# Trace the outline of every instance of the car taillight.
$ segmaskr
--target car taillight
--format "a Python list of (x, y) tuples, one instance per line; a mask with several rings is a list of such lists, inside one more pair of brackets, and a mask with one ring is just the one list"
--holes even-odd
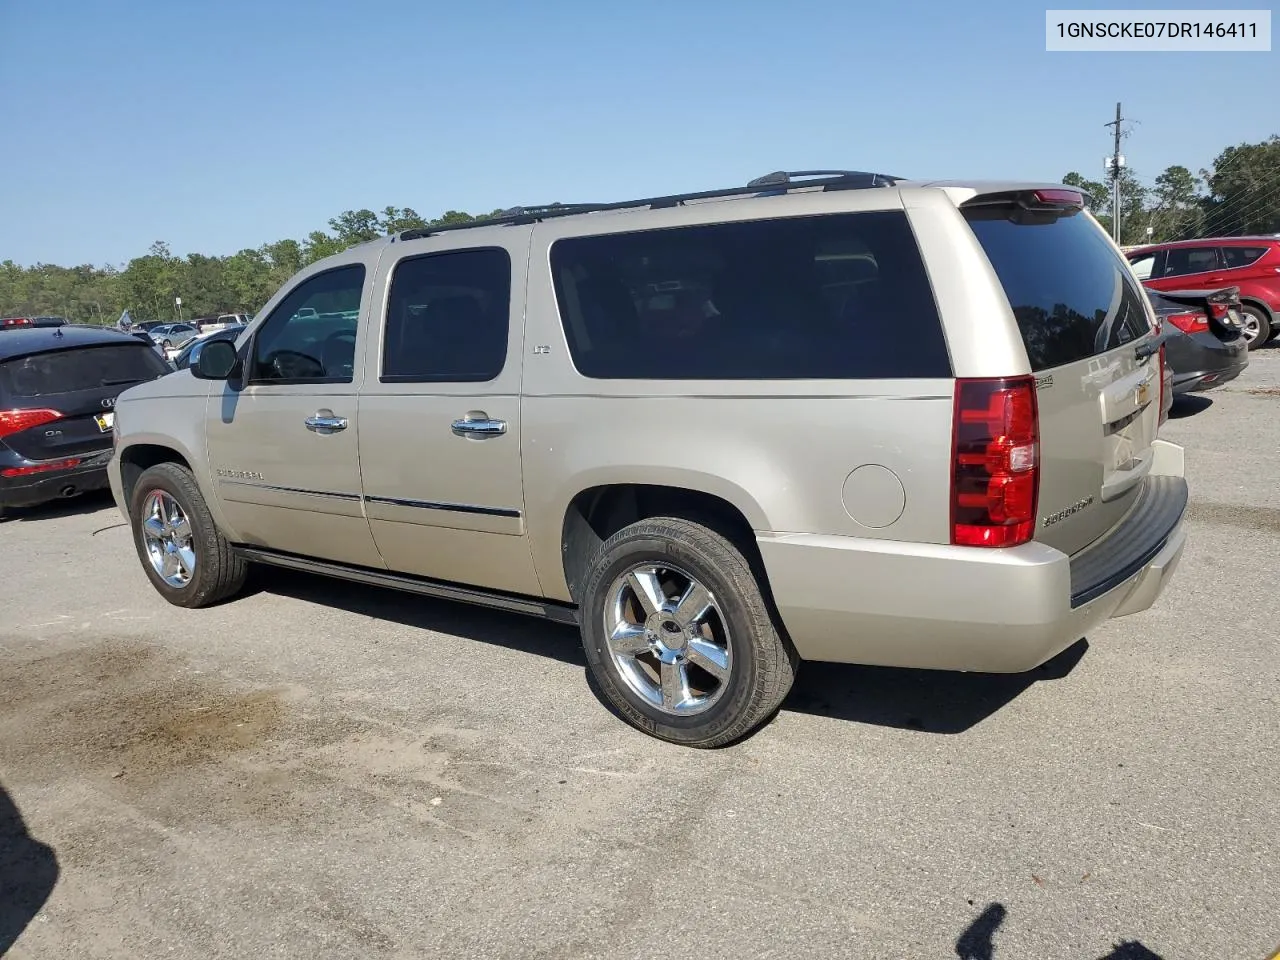
[(31, 326), (33, 322), (30, 318), (6, 318), (0, 321), (0, 326), (8, 327)]
[(0, 476), (11, 478), (31, 475), (51, 471), (70, 469), (78, 466), (81, 461), (77, 458), (71, 458), (60, 460), (43, 462), (30, 465), (0, 470)]
[(1028, 542), (1034, 533), (1039, 461), (1038, 412), (1034, 377), (990, 379), (957, 379), (954, 405), (952, 484), (952, 543), (959, 545), (1006, 547)]
[(1183, 332), (1189, 334), (1205, 332), (1209, 329), (1207, 316), (1200, 312), (1169, 314), (1165, 319)]
[(0, 411), (0, 438), (52, 422), (62, 418), (62, 414), (56, 410), (48, 409), (17, 409), (5, 411)]
[(1229, 305), (1222, 303), (1210, 303), (1209, 307), (1213, 318), (1217, 320), (1226, 320), (1229, 312)]

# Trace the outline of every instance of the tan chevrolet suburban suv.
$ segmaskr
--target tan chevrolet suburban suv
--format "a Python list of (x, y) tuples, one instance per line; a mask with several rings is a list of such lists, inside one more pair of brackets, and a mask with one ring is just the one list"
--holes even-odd
[(236, 594), (254, 561), (577, 623), (591, 669), (607, 702), (630, 723), (663, 739), (704, 748), (732, 742), (764, 723), (782, 703), (802, 659), (988, 672), (1023, 672), (1047, 660), (1105, 621), (1150, 607), (1184, 550), (1183, 450), (1157, 438), (1163, 405), (1162, 349), (1153, 314), (1124, 258), (1068, 187), (1017, 183), (912, 182), (882, 175), (821, 171), (770, 175), (739, 188), (620, 203), (519, 208), (484, 224), (416, 229), (357, 247), (306, 268), (274, 297), (236, 342), (209, 343), (195, 367), (126, 391), (117, 402), (110, 485), (131, 525), (144, 572), (170, 603), (199, 608)]

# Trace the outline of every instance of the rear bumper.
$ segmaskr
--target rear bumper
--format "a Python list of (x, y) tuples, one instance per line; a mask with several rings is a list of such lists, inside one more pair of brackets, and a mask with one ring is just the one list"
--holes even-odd
[(1249, 364), (1249, 354), (1247, 345), (1243, 338), (1227, 343), (1220, 340), (1212, 333), (1200, 333), (1173, 338), (1168, 343), (1166, 349), (1167, 362), (1173, 371), (1173, 390), (1176, 395), (1212, 389), (1237, 377)]
[(781, 618), (800, 655), (805, 659), (919, 668), (1004, 673), (1027, 671), (1056, 655), (1108, 619), (1150, 608), (1175, 570), (1185, 546), (1186, 483), (1181, 477), (1151, 476), (1141, 501), (1105, 538), (1074, 558), (1038, 542), (998, 550), (805, 534), (759, 535), (757, 541)]
[[(111, 450), (87, 456), (77, 466), (70, 469), (49, 471), (18, 477), (0, 477), (0, 507), (19, 507), (32, 506), (77, 494), (101, 489), (108, 486), (106, 466)], [(17, 459), (4, 461), (3, 467), (36, 466), (38, 462)]]

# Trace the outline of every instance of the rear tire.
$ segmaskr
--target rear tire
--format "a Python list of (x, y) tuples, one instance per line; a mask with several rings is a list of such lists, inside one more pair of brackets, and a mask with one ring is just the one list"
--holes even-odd
[(239, 592), (247, 575), (247, 563), (234, 553), (229, 543), (218, 531), (193, 475), (187, 468), (174, 463), (163, 463), (145, 470), (135, 483), (130, 497), (129, 514), (135, 545), (145, 573), (162, 596), (177, 607), (196, 608), (210, 606)]
[[(1251, 304), (1246, 304), (1241, 306), (1241, 312), (1245, 314), (1246, 334), (1249, 349), (1254, 350), (1266, 343), (1275, 335), (1270, 321), (1266, 313), (1260, 308)], [(1256, 331), (1250, 336), (1251, 330)]]
[(705, 526), (678, 518), (652, 518), (625, 527), (602, 544), (593, 561), (583, 591), (581, 632), (588, 665), (605, 702), (628, 723), (657, 738), (690, 747), (711, 748), (729, 745), (757, 729), (775, 714), (794, 682), (798, 658), (774, 625), (765, 597), (746, 557), (732, 542)]

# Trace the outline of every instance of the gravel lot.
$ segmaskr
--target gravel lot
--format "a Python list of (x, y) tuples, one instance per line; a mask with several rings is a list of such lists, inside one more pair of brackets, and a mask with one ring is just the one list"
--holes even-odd
[(623, 726), (592, 695), (574, 632), (562, 627), (293, 574), (261, 573), (251, 595), (208, 612), (169, 608), (147, 584), (114, 506), (102, 498), (27, 512), (0, 526), (0, 951), (17, 938), (11, 957), (406, 957), (926, 958), (1072, 960), (1268, 957), (1280, 944), (1280, 712), (1277, 707), (1280, 606), (1273, 579), (1280, 542), (1280, 349), (1261, 350), (1241, 380), (1177, 410), (1164, 435), (1186, 446), (1192, 491), (1191, 541), (1171, 590), (1151, 612), (1106, 624), (1077, 649), (1033, 675), (1007, 678), (808, 665), (779, 719), (742, 745), (710, 754), (663, 745)]

